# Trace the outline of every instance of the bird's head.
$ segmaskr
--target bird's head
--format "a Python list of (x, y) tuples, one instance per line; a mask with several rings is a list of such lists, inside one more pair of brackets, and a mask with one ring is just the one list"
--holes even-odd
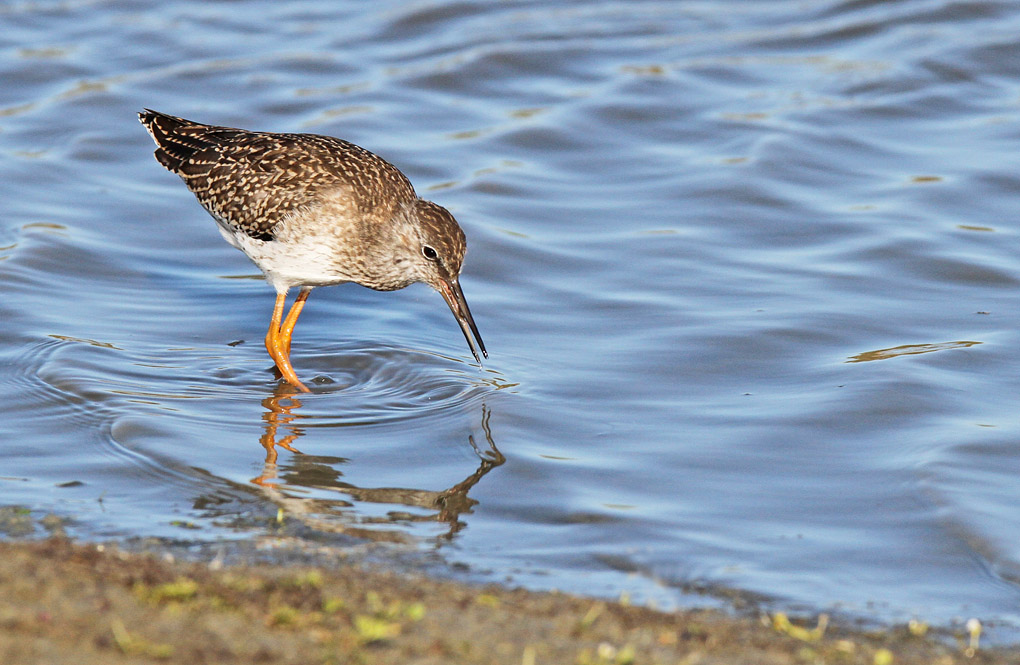
[(486, 358), (487, 353), (460, 286), (459, 278), (466, 250), (466, 237), (451, 213), (441, 206), (430, 201), (416, 199), (411, 215), (415, 232), (408, 240), (407, 246), (417, 279), (431, 286), (443, 296), (457, 320), (476, 360), (480, 362), (479, 351)]

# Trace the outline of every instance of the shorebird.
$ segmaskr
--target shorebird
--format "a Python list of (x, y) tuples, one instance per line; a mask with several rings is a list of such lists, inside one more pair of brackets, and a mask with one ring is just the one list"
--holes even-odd
[[(324, 135), (262, 132), (202, 124), (147, 109), (138, 116), (156, 143), (155, 159), (169, 171), (178, 175), (212, 216), (225, 240), (248, 255), (278, 294), (264, 344), (284, 379), (306, 393), (289, 360), (292, 332), (312, 288), (352, 282), (377, 290), (392, 291), (422, 281), (441, 293), (458, 322), (476, 362), (487, 353), (458, 281), (467, 244), (462, 229), (447, 209), (418, 197), (406, 176), (384, 159), (350, 142)], [(286, 317), (284, 313), (287, 293), (293, 287), (301, 288)]]

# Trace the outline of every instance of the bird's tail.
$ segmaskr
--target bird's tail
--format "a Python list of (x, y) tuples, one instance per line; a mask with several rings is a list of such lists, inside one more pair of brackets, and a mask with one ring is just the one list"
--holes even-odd
[(239, 133), (236, 129), (206, 125), (149, 109), (145, 109), (138, 114), (139, 120), (145, 127), (157, 145), (154, 155), (158, 162), (171, 172), (186, 177), (205, 171), (211, 163), (215, 163), (218, 143), (224, 139)]

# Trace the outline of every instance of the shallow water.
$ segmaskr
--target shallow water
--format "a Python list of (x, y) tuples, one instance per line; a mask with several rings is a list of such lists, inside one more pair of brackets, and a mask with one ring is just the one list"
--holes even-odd
[[(930, 1), (491, 3), (160, 2), (12, 2), (0, 13), (0, 390), (6, 409), (0, 428), (3, 502), (66, 515), (77, 538), (165, 537), (191, 542), (289, 536), (342, 546), (368, 539), (433, 550), (480, 579), (674, 604), (704, 604), (738, 589), (767, 608), (838, 612), (890, 622), (916, 617), (946, 627), (980, 616), (998, 640), (1020, 641), (1020, 446), (1020, 215), (1016, 214), (1020, 177), (1020, 4)], [(293, 363), (314, 394), (296, 396), (275, 381), (262, 342), (273, 294), (244, 256), (227, 245), (180, 181), (160, 168), (135, 113), (144, 106), (215, 124), (338, 135), (370, 148), (404, 169), (422, 195), (448, 207), (466, 228), (470, 249), (462, 281), (491, 358), (478, 368), (441, 297), (422, 285), (387, 294), (348, 285), (314, 291), (295, 334)]]

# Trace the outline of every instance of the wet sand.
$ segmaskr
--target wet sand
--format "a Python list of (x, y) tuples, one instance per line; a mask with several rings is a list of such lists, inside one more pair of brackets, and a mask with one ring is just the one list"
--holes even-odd
[(570, 595), (468, 585), (375, 568), (363, 563), (336, 566), (230, 565), (174, 561), (172, 556), (124, 552), (111, 545), (75, 544), (60, 536), (41, 541), (0, 543), (0, 652), (6, 665), (50, 663), (104, 664), (131, 663), (439, 663), (623, 665), (628, 663), (741, 664), (856, 663), (872, 665), (1016, 662), (1015, 651), (972, 649), (969, 636), (937, 637), (904, 627), (875, 632), (834, 624), (818, 626), (816, 619), (786, 623), (783, 616), (734, 616), (715, 611), (665, 612)]

